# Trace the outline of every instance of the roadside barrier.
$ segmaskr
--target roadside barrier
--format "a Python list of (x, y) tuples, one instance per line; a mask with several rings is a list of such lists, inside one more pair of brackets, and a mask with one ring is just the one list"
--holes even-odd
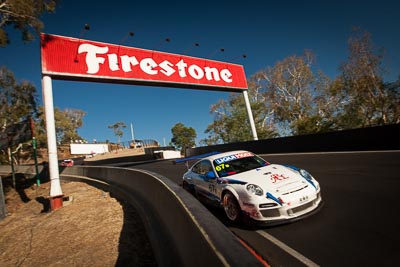
[(265, 139), (254, 141), (241, 142), (199, 147), (185, 149), (185, 156), (189, 157), (216, 151), (223, 152), (240, 149), (251, 151), (257, 154), (286, 153), (328, 152), (353, 151), (400, 150), (400, 123), (394, 124), (373, 127), (336, 131), (324, 133), (302, 135)]
[[(60, 179), (70, 181), (82, 181), (112, 192), (117, 197), (126, 201), (137, 209), (144, 224), (156, 258), (159, 266), (264, 266), (251, 252), (246, 249), (235, 235), (231, 232), (200, 203), (182, 188), (165, 177), (149, 171), (114, 167), (84, 166), (75, 166), (60, 170)], [(34, 175), (34, 168), (27, 166), (18, 166), (16, 172)], [(0, 174), (10, 172), (9, 166), (0, 166)]]

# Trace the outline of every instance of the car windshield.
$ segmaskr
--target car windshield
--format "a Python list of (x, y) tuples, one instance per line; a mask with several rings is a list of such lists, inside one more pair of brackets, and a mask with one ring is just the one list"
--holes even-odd
[(257, 156), (253, 154), (250, 155), (252, 156), (248, 156), (239, 158), (235, 158), (235, 155), (230, 156), (214, 160), (213, 163), (215, 169), (219, 176), (220, 177), (224, 177), (244, 172), (265, 166), (267, 166), (269, 163)]

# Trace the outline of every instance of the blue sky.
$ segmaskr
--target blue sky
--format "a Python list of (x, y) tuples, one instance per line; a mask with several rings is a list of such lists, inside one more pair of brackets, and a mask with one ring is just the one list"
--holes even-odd
[[(212, 1), (206, 0), (193, 2), (185, 1), (125, 1), (117, 0), (110, 2), (63, 0), (57, 8), (55, 14), (45, 15), (42, 19), (45, 25), (43, 32), (97, 41), (160, 51), (229, 62), (243, 65), (247, 77), (291, 55), (301, 55), (305, 49), (313, 50), (317, 58), (317, 67), (333, 79), (338, 73), (338, 66), (347, 59), (347, 42), (353, 26), (358, 26), (372, 34), (372, 41), (378, 47), (384, 47), (386, 52), (384, 66), (390, 71), (385, 77), (386, 81), (394, 81), (400, 74), (400, 17), (398, 13), (400, 5), (392, 1), (269, 1)], [(167, 146), (171, 139), (171, 128), (179, 122), (195, 129), (199, 140), (205, 138), (204, 131), (214, 118), (209, 109), (222, 98), (227, 99), (230, 93), (197, 90), (65, 81), (53, 80), (54, 105), (60, 109), (73, 108), (85, 111), (84, 124), (77, 132), (89, 141), (95, 140), (116, 142), (117, 138), (107, 126), (122, 120), (127, 126), (121, 141), (128, 141), (131, 137), (130, 124), (134, 129), (134, 138), (139, 139), (153, 139)], [(18, 80), (28, 80), (37, 87), (39, 104), (42, 105), (40, 47), (39, 40), (26, 44), (22, 43), (19, 33), (9, 30), (11, 44), (5, 48), (0, 48), (0, 63), (12, 71)], [(83, 33), (84, 24), (90, 24), (90, 30)], [(127, 37), (129, 32), (134, 32), (134, 37)], [(170, 38), (170, 42), (164, 42), (165, 38)], [(193, 43), (199, 43), (198, 48)]]

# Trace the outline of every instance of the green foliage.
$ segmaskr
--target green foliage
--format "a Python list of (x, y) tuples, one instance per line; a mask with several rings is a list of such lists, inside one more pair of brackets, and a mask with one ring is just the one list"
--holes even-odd
[[(59, 108), (55, 107), (54, 110), (55, 125), (57, 144), (68, 144), (72, 141), (84, 139), (79, 135), (77, 131), (83, 124), (83, 118), (86, 114), (85, 112), (77, 109), (66, 109), (62, 112)], [(46, 130), (44, 114), (43, 107), (38, 108), (40, 111), (39, 120), (36, 121), (35, 126), (35, 132), (37, 141), (39, 147), (45, 147), (47, 142)]]
[(259, 86), (261, 86), (261, 91), (265, 97), (265, 105), (270, 111), (274, 123), (278, 129), (283, 135), (287, 134), (310, 133), (314, 131), (314, 127), (308, 127), (310, 121), (319, 124), (321, 123), (316, 120), (324, 118), (320, 114), (330, 114), (326, 91), (329, 84), (329, 79), (319, 70), (315, 75), (312, 70), (315, 59), (314, 54), (310, 51), (305, 51), (302, 56), (290, 56), (263, 71), (259, 72), (255, 77), (258, 81)]
[(187, 148), (194, 147), (196, 143), (195, 144), (195, 140), (197, 136), (196, 131), (191, 127), (187, 127), (182, 123), (176, 123), (171, 130), (172, 135), (171, 144), (175, 146), (176, 148), (180, 150), (184, 150)]
[(382, 108), (383, 110), (387, 110), (387, 112), (385, 112), (385, 116), (389, 123), (400, 123), (400, 75), (397, 80), (397, 81), (384, 84), (385, 92), (386, 90), (388, 96), (387, 99)]
[(331, 85), (330, 90), (330, 99), (334, 100), (337, 111), (334, 118), (335, 129), (349, 129), (396, 123), (400, 123), (399, 103), (399, 82), (383, 83), (383, 76), (385, 72), (382, 66), (383, 56), (383, 49), (375, 49), (372, 43), (370, 35), (368, 32), (355, 28), (349, 40), (349, 59), (340, 66), (341, 73)]
[(55, 117), (56, 135), (58, 143), (69, 143), (74, 140), (81, 140), (82, 138), (77, 134), (77, 129), (81, 127), (83, 123), (82, 122), (83, 117), (86, 113), (80, 110), (74, 109), (66, 109), (63, 111), (61, 111), (57, 108), (55, 108)]
[[(46, 129), (43, 108), (37, 106), (37, 101), (36, 88), (28, 82), (24, 81), (18, 83), (15, 78), (13, 73), (4, 67), (0, 67), (0, 129), (8, 125), (14, 124), (30, 118), (34, 119), (34, 132), (37, 142), (38, 147), (47, 147), (47, 142)], [(77, 129), (83, 125), (83, 118), (85, 114), (83, 111), (72, 109), (68, 109), (61, 111), (57, 108), (54, 109), (55, 117), (56, 138), (58, 143), (70, 143), (71, 140), (76, 140), (83, 139), (77, 134)]]
[(125, 123), (123, 122), (117, 122), (112, 125), (109, 125), (108, 127), (109, 129), (113, 129), (115, 136), (119, 137), (118, 138), (118, 144), (120, 144), (120, 139), (123, 135), (123, 129), (127, 127)]
[(349, 56), (347, 61), (340, 66), (341, 74), (338, 78), (343, 86), (334, 91), (334, 96), (342, 100), (339, 107), (342, 111), (337, 118), (338, 128), (347, 129), (380, 125), (391, 123), (398, 123), (399, 119), (399, 114), (396, 110), (399, 104), (398, 91), (390, 90), (385, 84), (383, 80), (383, 75), (385, 71), (382, 67), (383, 53), (383, 49), (376, 49), (372, 43), (370, 33), (355, 27), (349, 40)]
[[(253, 135), (250, 129), (251, 129), (247, 111), (245, 104), (244, 97), (240, 94), (231, 94), (228, 100), (229, 101), (221, 100), (215, 105), (211, 106), (211, 113), (214, 114), (214, 122), (208, 126), (205, 133), (209, 134), (207, 138), (200, 141), (200, 144), (207, 145), (245, 141), (253, 140)], [(264, 121), (264, 108), (263, 104), (259, 102), (251, 101), (251, 107), (259, 139), (261, 139), (276, 136), (275, 131), (265, 126)]]
[(40, 18), (44, 13), (54, 13), (58, 0), (4, 0), (0, 2), (0, 46), (4, 47), (10, 42), (6, 31), (6, 27), (11, 26), (20, 31), (21, 31), (23, 41), (28, 42), (34, 39), (34, 35), (39, 33), (44, 26)]
[(297, 135), (301, 135), (315, 133), (322, 133), (331, 131), (333, 127), (333, 121), (326, 120), (322, 117), (318, 115), (314, 115), (316, 116), (312, 116), (305, 118), (306, 119), (296, 121), (292, 126), (295, 130), (294, 134)]
[[(248, 84), (251, 106), (259, 139), (275, 137), (278, 132), (280, 136), (318, 133), (344, 129), (348, 129), (395, 123), (400, 123), (400, 79), (392, 83), (384, 83), (382, 63), (383, 55), (382, 50), (375, 51), (368, 32), (356, 28), (349, 39), (349, 59), (340, 66), (341, 74), (332, 81), (320, 70), (314, 71), (315, 57), (311, 51), (306, 51), (300, 56), (290, 56), (278, 62), (274, 65), (258, 72), (248, 79)], [(200, 143), (207, 145), (251, 140), (250, 127), (243, 100), (238, 96), (231, 95), (228, 100), (221, 100), (211, 107), (211, 112), (214, 116), (214, 121), (205, 131), (209, 136)]]
[[(306, 133), (317, 131), (326, 131), (330, 127), (329, 123), (324, 122), (325, 118), (321, 114), (331, 114), (327, 99), (323, 96), (329, 87), (329, 80), (321, 71), (314, 75), (311, 68), (315, 58), (310, 51), (305, 51), (304, 56), (291, 56), (262, 71), (255, 74), (248, 80), (250, 103), (259, 139), (273, 138), (279, 135)], [(214, 121), (205, 132), (209, 134), (207, 140), (202, 140), (203, 145), (213, 142), (227, 143), (252, 140), (252, 134), (250, 130), (250, 124), (243, 97), (236, 95), (231, 95), (228, 101), (221, 100), (216, 105), (212, 106), (211, 111), (215, 116)]]
[(1, 127), (16, 123), (29, 118), (30, 117), (35, 118), (37, 114), (36, 89), (33, 85), (28, 82), (24, 81), (18, 83), (15, 78), (13, 73), (4, 67), (0, 67), (0, 123)]

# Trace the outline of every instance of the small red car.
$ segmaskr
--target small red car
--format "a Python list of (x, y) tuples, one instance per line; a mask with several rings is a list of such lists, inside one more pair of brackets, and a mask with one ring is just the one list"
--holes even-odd
[(66, 159), (61, 162), (61, 166), (72, 166), (74, 165), (74, 161), (71, 159)]

